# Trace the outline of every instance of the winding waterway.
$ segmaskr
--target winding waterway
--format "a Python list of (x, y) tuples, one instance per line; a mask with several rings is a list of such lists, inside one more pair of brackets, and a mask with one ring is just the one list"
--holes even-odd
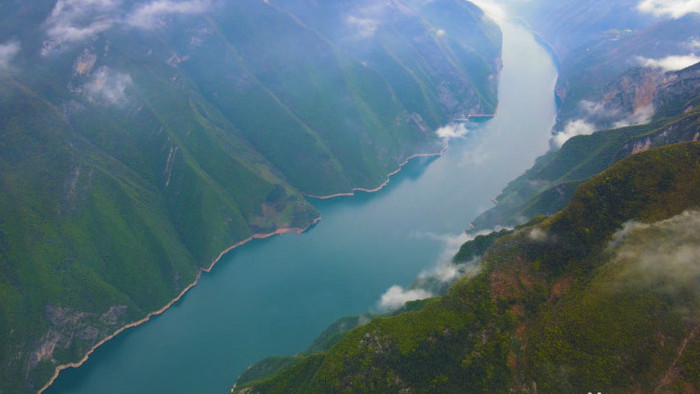
[(231, 252), (178, 303), (164, 314), (139, 327), (127, 331), (97, 350), (81, 368), (64, 371), (47, 393), (224, 393), (250, 364), (268, 355), (293, 354), (302, 350), (327, 326), (339, 317), (362, 313), (374, 309), (380, 296), (393, 284), (407, 286), (422, 272), (440, 263), (461, 240), (463, 229), (476, 215), (490, 206), (490, 197), (497, 195), (507, 182), (532, 165), (534, 158), (545, 151), (555, 113), (553, 89), (557, 74), (551, 58), (525, 28), (509, 23), (501, 23), (503, 34), (503, 67), (499, 89), (499, 107), (497, 116), (473, 130), (465, 138), (452, 140), (446, 154), (436, 159), (415, 159), (380, 192), (314, 202), (324, 219), (303, 235), (288, 235), (252, 242)]

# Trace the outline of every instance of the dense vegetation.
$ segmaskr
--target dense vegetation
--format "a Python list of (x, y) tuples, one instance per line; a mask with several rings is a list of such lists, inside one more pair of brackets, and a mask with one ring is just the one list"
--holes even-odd
[(416, 310), (393, 317), (381, 317), (348, 333), (331, 349), (295, 356), (289, 365), (252, 376), (242, 375), (234, 392), (623, 392), (696, 391), (700, 385), (696, 366), (699, 347), (697, 306), (700, 300), (697, 290), (698, 217), (700, 148), (697, 144), (676, 145), (659, 150), (654, 148), (698, 139), (700, 127), (700, 64), (675, 72), (645, 66), (646, 60), (687, 54), (689, 42), (700, 33), (697, 14), (671, 19), (658, 19), (649, 14), (631, 12), (640, 2), (570, 1), (546, 1), (535, 7), (525, 2), (516, 5), (557, 54), (561, 65), (557, 91), (560, 107), (555, 131), (565, 130), (568, 123), (577, 120), (587, 127), (566, 131), (575, 134), (610, 129), (587, 136), (577, 136), (538, 159), (534, 167), (508, 185), (498, 198), (498, 205), (474, 220), (475, 230), (526, 223), (514, 229), (479, 237), (463, 246), (453, 262), (471, 261), (485, 252), (480, 273), (460, 280), (441, 297), (421, 302)]
[(538, 390), (548, 392), (698, 390), (700, 384), (696, 361), (700, 345), (697, 309), (700, 299), (695, 286), (698, 276), (695, 258), (699, 244), (700, 215), (695, 210), (700, 204), (700, 143), (682, 143), (640, 153), (624, 159), (582, 185), (564, 210), (549, 219), (539, 220), (497, 240), (484, 256), (479, 274), (459, 280), (444, 296), (426, 302), (420, 310), (377, 319), (350, 332), (330, 350), (310, 355), (277, 375), (236, 387), (237, 392), (486, 392)]
[[(472, 221), (477, 229), (492, 228), (497, 225), (513, 225), (518, 224), (538, 215), (550, 215), (562, 209), (569, 201), (577, 187), (585, 180), (607, 168), (614, 163), (630, 155), (649, 148), (685, 141), (697, 140), (697, 135), (700, 125), (700, 107), (695, 102), (700, 92), (700, 78), (694, 77), (700, 70), (700, 64), (691, 68), (693, 78), (683, 79), (683, 83), (690, 86), (681, 98), (665, 99), (659, 107), (663, 114), (673, 114), (673, 117), (661, 117), (647, 124), (597, 132), (591, 135), (579, 136), (570, 139), (558, 150), (552, 150), (539, 158), (533, 167), (507, 185), (497, 199), (499, 204)], [(672, 90), (679, 91), (675, 85), (659, 91), (659, 97), (667, 97)]]
[(194, 280), (227, 246), (280, 229), (302, 230), (318, 219), (318, 214), (301, 194), (326, 195), (379, 186), (410, 154), (439, 151), (440, 145), (432, 130), (456, 117), (495, 110), (501, 33), (473, 4), (455, 0), (393, 2), (389, 8), (369, 7), (369, 3), (340, 1), (287, 1), (183, 2), (189, 7), (146, 7), (147, 1), (108, 2), (43, 0), (34, 2), (8, 1), (0, 4), (0, 300), (0, 392), (32, 392), (45, 385), (57, 365), (80, 360), (87, 350), (122, 326), (164, 306)]

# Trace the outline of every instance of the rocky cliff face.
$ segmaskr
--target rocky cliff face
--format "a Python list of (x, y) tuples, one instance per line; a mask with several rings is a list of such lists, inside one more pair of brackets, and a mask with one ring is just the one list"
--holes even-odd
[(652, 101), (656, 91), (676, 78), (671, 72), (691, 66), (694, 56), (692, 46), (694, 38), (700, 35), (700, 15), (690, 14), (678, 19), (662, 20), (641, 29), (617, 33), (595, 39), (572, 51), (563, 63), (556, 89), (561, 101), (555, 132), (563, 131), (575, 121), (587, 122), (587, 129), (579, 132), (605, 129), (621, 125), (640, 124), (652, 118), (657, 108)]
[(555, 130), (565, 130), (567, 125), (573, 121), (585, 122), (594, 130), (603, 130), (645, 123), (666, 116), (672, 116), (690, 110), (697, 102), (697, 97), (700, 92), (700, 63), (679, 71), (666, 72), (661, 69), (652, 67), (634, 67), (615, 78), (602, 89), (594, 99), (580, 101), (577, 108), (560, 115)]
[(700, 63), (696, 63), (695, 65), (679, 71), (666, 74), (664, 81), (658, 85), (652, 103), (656, 111), (655, 116), (658, 118), (668, 116), (681, 112), (684, 113), (689, 111), (700, 103)]
[(578, 113), (580, 122), (590, 125), (589, 132), (602, 128), (598, 132), (569, 139), (559, 149), (551, 151), (537, 159), (534, 166), (509, 184), (497, 198), (498, 204), (475, 219), (473, 223), (478, 229), (487, 229), (499, 225), (515, 225), (524, 222), (537, 215), (551, 215), (565, 206), (581, 182), (628, 156), (656, 147), (678, 143), (698, 140), (700, 129), (700, 63), (679, 71), (665, 72), (650, 68), (633, 68), (605, 87), (601, 100)]

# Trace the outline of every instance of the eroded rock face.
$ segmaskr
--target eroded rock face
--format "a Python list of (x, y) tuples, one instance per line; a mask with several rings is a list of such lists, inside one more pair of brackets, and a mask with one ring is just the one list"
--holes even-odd
[(670, 124), (654, 133), (635, 139), (625, 144), (620, 150), (617, 155), (619, 159), (648, 150), (652, 148), (683, 142), (696, 141), (700, 138), (700, 116), (696, 114), (692, 116), (688, 116)]
[(565, 130), (572, 122), (582, 122), (589, 126), (591, 130), (603, 130), (647, 123), (651, 120), (686, 112), (696, 104), (698, 95), (700, 91), (700, 64), (682, 70), (673, 72), (666, 72), (657, 68), (633, 68), (622, 74), (607, 85), (595, 99), (581, 100), (575, 110), (561, 116), (555, 129)]
[(666, 78), (660, 83), (653, 98), (652, 103), (657, 110), (656, 117), (672, 115), (675, 112), (687, 112), (700, 101), (700, 62), (694, 65), (679, 71), (667, 74)]
[(56, 364), (55, 353), (59, 351), (65, 351), (72, 348), (88, 349), (94, 346), (103, 338), (113, 333), (126, 323), (128, 306), (124, 305), (114, 305), (102, 314), (90, 313), (70, 308), (53, 305), (47, 305), (45, 312), (46, 319), (50, 326), (46, 332), (34, 346), (25, 366), (25, 373), (27, 373), (39, 363), (45, 360)]

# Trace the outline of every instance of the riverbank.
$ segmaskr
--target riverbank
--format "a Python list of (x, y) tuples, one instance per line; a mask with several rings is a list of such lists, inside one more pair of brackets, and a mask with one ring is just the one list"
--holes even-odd
[(345, 197), (354, 196), (358, 192), (374, 193), (380, 191), (389, 184), (391, 177), (399, 173), (405, 165), (406, 165), (413, 159), (421, 157), (437, 157), (444, 154), (448, 147), (444, 146), (439, 152), (415, 154), (410, 156), (400, 163), (397, 169), (388, 174), (385, 181), (377, 187), (372, 189), (362, 188), (353, 188), (351, 192), (333, 194), (331, 195), (321, 196), (304, 193), (301, 193), (304, 197), (321, 200), (325, 200), (340, 197)]
[[(45, 392), (58, 378), (63, 370), (79, 368), (88, 361), (90, 357), (96, 350), (128, 329), (137, 327), (148, 322), (154, 317), (163, 314), (177, 303), (192, 289), (199, 283), (203, 273), (209, 273), (226, 254), (256, 239), (266, 239), (277, 235), (290, 234), (301, 234), (320, 222), (323, 217), (319, 214), (309, 225), (303, 228), (281, 228), (269, 233), (254, 234), (247, 238), (238, 242), (222, 251), (211, 263), (208, 267), (200, 268), (193, 282), (187, 286), (173, 299), (161, 308), (148, 314), (143, 318), (137, 321), (127, 324), (101, 340), (87, 351), (83, 358), (77, 362), (59, 365), (55, 368), (54, 373), (50, 379), (42, 388), (38, 390), (38, 394)], [(345, 196), (352, 196), (357, 192), (363, 192), (372, 193), (380, 191), (389, 184), (391, 177), (399, 173), (405, 165), (415, 158), (424, 157), (434, 157), (443, 155), (447, 149), (447, 145), (438, 152), (430, 153), (422, 153), (411, 155), (399, 164), (398, 168), (388, 174), (385, 181), (377, 187), (372, 189), (362, 188), (353, 188), (353, 191), (349, 193), (341, 193), (325, 196), (318, 196), (301, 193), (305, 197), (322, 200)]]
[[(553, 95), (556, 69), (547, 53), (523, 27), (506, 25), (504, 29), (504, 66), (499, 78), (499, 115), (478, 127), (468, 138), (452, 141), (447, 151), (417, 176), (403, 182), (403, 176), (395, 177), (383, 193), (364, 199), (359, 205), (348, 199), (328, 203), (317, 201), (324, 223), (301, 237), (279, 237), (241, 249), (232, 256), (233, 263), (221, 264), (214, 275), (203, 275), (198, 288), (191, 292), (187, 300), (153, 322), (114, 340), (120, 346), (90, 356), (93, 360), (82, 368), (63, 374), (49, 391), (79, 393), (167, 392), (174, 393), (205, 392), (224, 392), (230, 389), (232, 380), (254, 362), (272, 354), (297, 354), (332, 322), (343, 316), (367, 312), (391, 286), (410, 284), (424, 269), (430, 269), (443, 253), (447, 238), (464, 230), (465, 225), (487, 206), (489, 197), (498, 193), (506, 183), (525, 170), (546, 148), (555, 114)], [(402, 173), (408, 174), (413, 168), (409, 164)]]
[(255, 234), (227, 248), (218, 255), (211, 263), (208, 267), (200, 268), (193, 282), (187, 286), (173, 299), (164, 306), (156, 311), (150, 313), (140, 320), (130, 323), (120, 328), (110, 335), (106, 337), (89, 349), (81, 360), (77, 362), (59, 365), (55, 368), (53, 376), (42, 388), (38, 390), (38, 394), (41, 394), (49, 388), (56, 380), (62, 371), (73, 368), (78, 368), (88, 361), (89, 357), (100, 347), (130, 328), (134, 328), (146, 323), (152, 318), (164, 313), (177, 303), (193, 288), (199, 283), (203, 273), (209, 273), (226, 254), (256, 239), (265, 239), (273, 236), (287, 234), (301, 234), (322, 220), (320, 215), (307, 226), (303, 228), (281, 228), (269, 233)]

